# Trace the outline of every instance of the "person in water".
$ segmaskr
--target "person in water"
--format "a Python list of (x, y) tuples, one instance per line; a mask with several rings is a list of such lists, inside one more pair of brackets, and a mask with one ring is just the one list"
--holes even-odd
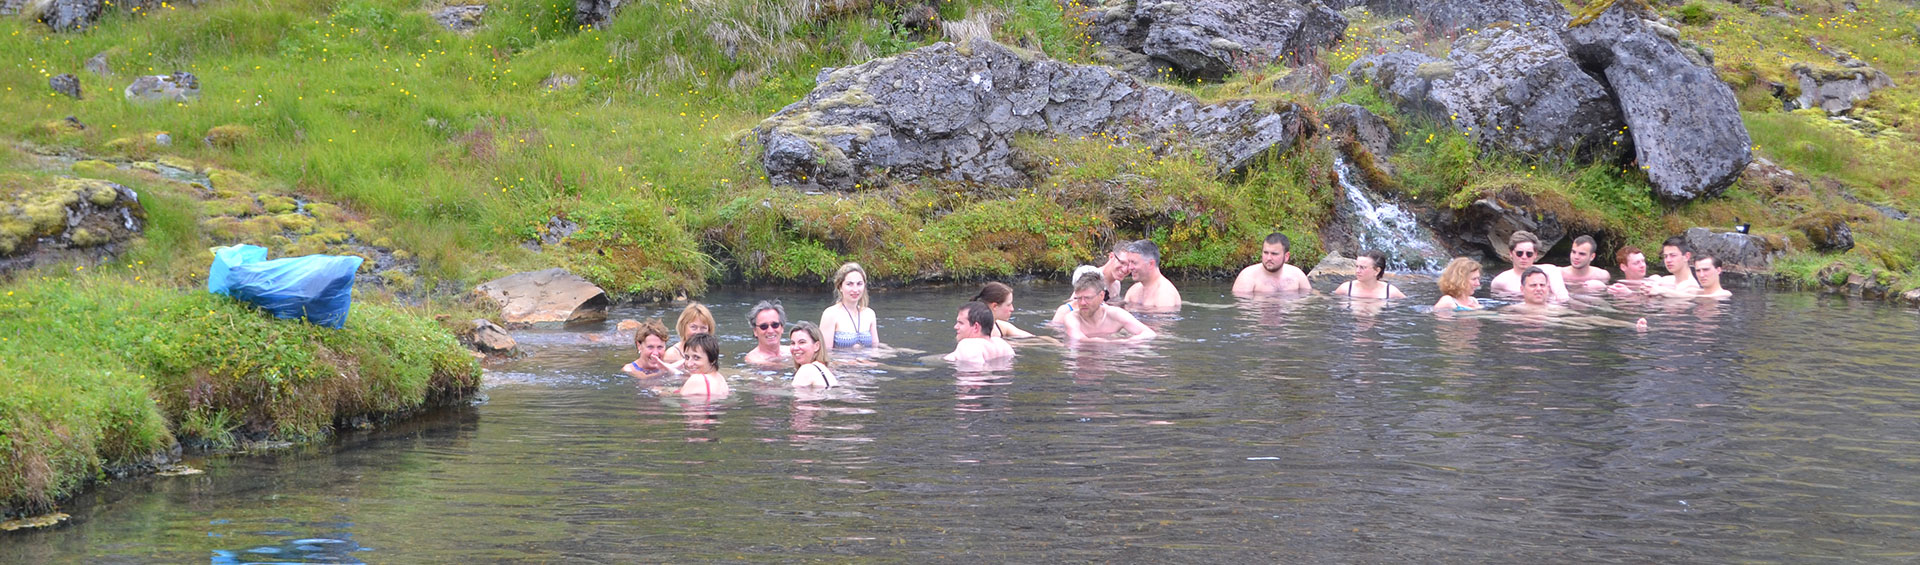
[(836, 303), (823, 311), (820, 326), (821, 331), (827, 334), (831, 339), (824, 342), (828, 349), (863, 347), (870, 348), (879, 346), (876, 321), (874, 311), (868, 308), (867, 282), (866, 271), (857, 263), (848, 262), (839, 267), (834, 276)]
[(792, 386), (798, 388), (831, 388), (840, 384), (830, 365), (829, 357), (825, 349), (820, 329), (811, 322), (799, 321), (794, 324), (790, 331), (791, 355), (795, 368)]
[(1104, 288), (1107, 302), (1117, 302), (1124, 299), (1124, 280), (1132, 276), (1129, 258), (1132, 253), (1131, 248), (1134, 242), (1127, 240), (1120, 240), (1115, 242), (1108, 252), (1106, 261), (1099, 269), (1105, 282)]
[(1134, 342), (1152, 339), (1157, 334), (1124, 309), (1103, 303), (1104, 282), (1096, 271), (1080, 274), (1074, 282), (1074, 292), (1071, 305), (1072, 311), (1063, 322), (1064, 332), (1070, 341), (1121, 341)]
[(1721, 285), (1720, 277), (1723, 270), (1719, 265), (1718, 257), (1710, 254), (1703, 254), (1693, 258), (1692, 276), (1699, 286), (1695, 290), (1678, 290), (1663, 288), (1656, 288), (1653, 293), (1662, 296), (1680, 298), (1729, 298), (1733, 294)]
[(1374, 250), (1365, 250), (1355, 260), (1355, 280), (1344, 283), (1334, 290), (1335, 295), (1359, 299), (1398, 299), (1405, 298), (1404, 293), (1392, 284), (1383, 281), (1386, 258), (1382, 252)]
[(1231, 291), (1236, 295), (1250, 295), (1266, 293), (1313, 293), (1309, 280), (1303, 271), (1288, 263), (1290, 242), (1285, 233), (1273, 232), (1266, 237), (1262, 245), (1260, 262), (1243, 269), (1236, 278)]
[(1013, 309), (1013, 291), (1009, 285), (995, 281), (985, 284), (972, 300), (987, 305), (993, 313), (994, 325), (989, 334), (1003, 339), (1034, 337), (1034, 334), (1021, 329), (1010, 322)]
[(943, 358), (948, 361), (964, 365), (982, 365), (1011, 358), (1015, 355), (1012, 348), (1005, 340), (988, 334), (995, 324), (994, 314), (986, 304), (976, 301), (970, 301), (958, 309), (954, 327), (957, 341), (956, 350)]
[(1678, 292), (1682, 293), (1697, 292), (1700, 288), (1699, 282), (1694, 279), (1691, 268), (1694, 262), (1691, 251), (1684, 236), (1673, 236), (1663, 242), (1661, 253), (1663, 264), (1671, 276), (1654, 277), (1647, 289), (1649, 293)]
[(1616, 253), (1616, 261), (1622, 272), (1622, 278), (1608, 286), (1610, 292), (1618, 293), (1637, 292), (1643, 289), (1648, 282), (1646, 257), (1643, 251), (1633, 246), (1625, 246)]
[(639, 324), (634, 334), (634, 342), (638, 352), (639, 358), (623, 367), (623, 372), (632, 377), (644, 379), (662, 377), (671, 373), (671, 369), (662, 358), (667, 349), (667, 328), (657, 319), (650, 319)]
[(675, 392), (683, 396), (701, 396), (710, 398), (728, 395), (730, 389), (725, 378), (720, 375), (717, 366), (720, 353), (718, 340), (710, 334), (698, 333), (687, 337), (683, 342), (683, 354), (685, 358), (680, 369), (688, 374), (688, 378)]
[(663, 360), (668, 363), (675, 363), (683, 359), (683, 347), (686, 338), (694, 334), (703, 333), (711, 334), (715, 327), (715, 320), (709, 309), (705, 306), (697, 302), (690, 302), (683, 310), (676, 322), (676, 332), (682, 341), (672, 344), (663, 356)]
[(1588, 327), (1624, 327), (1644, 331), (1648, 330), (1648, 323), (1644, 317), (1630, 323), (1620, 320), (1598, 316), (1586, 316), (1575, 314), (1571, 309), (1553, 302), (1551, 280), (1546, 271), (1537, 267), (1532, 267), (1523, 276), (1522, 303), (1508, 306), (1503, 310), (1527, 315), (1534, 319), (1552, 318), (1565, 325), (1576, 325)]
[(1591, 290), (1599, 290), (1606, 287), (1611, 278), (1611, 274), (1605, 270), (1591, 265), (1596, 255), (1596, 242), (1591, 236), (1581, 235), (1574, 239), (1570, 252), (1569, 266), (1561, 269), (1563, 282), (1571, 289), (1576, 288)]
[(1472, 294), (1481, 286), (1482, 266), (1478, 261), (1464, 257), (1458, 257), (1451, 260), (1443, 270), (1437, 283), (1442, 295), (1432, 308), (1435, 313), (1445, 312), (1478, 310), (1483, 307)]
[(789, 348), (781, 344), (785, 323), (784, 309), (777, 300), (768, 301), (762, 300), (749, 310), (748, 319), (752, 327), (757, 346), (745, 355), (745, 363), (752, 365), (770, 366), (782, 364), (790, 355)]
[(1152, 240), (1142, 239), (1129, 246), (1125, 259), (1129, 271), (1136, 282), (1125, 294), (1125, 304), (1141, 311), (1175, 311), (1180, 309), (1182, 303), (1180, 294), (1173, 284), (1160, 272), (1160, 249)]
[(1551, 299), (1561, 301), (1567, 300), (1569, 296), (1564, 282), (1561, 278), (1561, 269), (1556, 266), (1536, 262), (1543, 258), (1544, 250), (1538, 237), (1530, 232), (1520, 229), (1509, 236), (1509, 245), (1512, 268), (1495, 276), (1490, 284), (1492, 292), (1524, 295), (1522, 287), (1523, 274), (1534, 267), (1538, 267), (1548, 276)]
[[(1075, 310), (1075, 301), (1071, 291), (1068, 300), (1057, 308), (1049, 323), (1057, 327), (1064, 327), (1066, 320)], [(1101, 268), (1088, 265), (1081, 265), (1074, 270), (1069, 279), (1069, 283), (1075, 283), (1088, 273), (1091, 273), (1102, 276), (1104, 281), (1104, 273)], [(1107, 285), (1103, 282), (1099, 299), (1103, 303), (1112, 303), (1114, 295), (1107, 293)]]

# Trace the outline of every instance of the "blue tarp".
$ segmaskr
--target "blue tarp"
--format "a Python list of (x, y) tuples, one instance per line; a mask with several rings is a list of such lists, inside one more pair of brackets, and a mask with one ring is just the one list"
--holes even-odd
[(260, 246), (240, 245), (215, 249), (208, 279), (210, 292), (226, 295), (262, 307), (278, 317), (288, 319), (303, 318), (314, 324), (336, 329), (343, 327), (351, 307), (351, 292), (355, 274), (364, 259), (356, 256), (313, 255), (265, 261), (267, 250)]

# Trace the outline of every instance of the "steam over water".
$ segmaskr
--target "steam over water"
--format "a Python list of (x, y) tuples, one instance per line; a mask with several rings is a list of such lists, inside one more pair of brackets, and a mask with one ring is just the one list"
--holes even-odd
[[(269, 455), (197, 459), (206, 474), (113, 483), (62, 507), (74, 520), (52, 531), (0, 534), (0, 563), (185, 562), (640, 562), (857, 560), (987, 562), (1664, 562), (1809, 561), (1910, 563), (1920, 558), (1920, 330), (1914, 310), (1806, 294), (1744, 292), (1730, 303), (1615, 303), (1589, 311), (1618, 320), (1647, 316), (1653, 330), (1571, 329), (1497, 317), (1437, 318), (1422, 307), (1434, 300), (1431, 284), (1406, 283), (1412, 299), (1377, 309), (1326, 297), (1236, 302), (1221, 283), (1188, 282), (1181, 289), (1191, 304), (1179, 314), (1147, 318), (1164, 336), (1143, 348), (1025, 346), (1009, 372), (965, 375), (909, 355), (845, 373), (846, 389), (801, 399), (777, 383), (736, 382), (734, 395), (709, 407), (660, 399), (617, 371), (635, 355), (623, 336), (588, 341), (602, 326), (519, 333), (532, 356), (491, 369), (483, 402), (323, 446)], [(951, 350), (954, 311), (974, 287), (876, 292), (882, 341), (928, 353)], [(724, 292), (711, 296), (730, 363), (748, 349), (744, 309), (760, 298), (783, 297), (793, 318), (817, 319), (827, 294)], [(1016, 324), (1035, 330), (1067, 293), (1065, 287), (1016, 285)], [(674, 315), (659, 307), (617, 311), (613, 318)]]

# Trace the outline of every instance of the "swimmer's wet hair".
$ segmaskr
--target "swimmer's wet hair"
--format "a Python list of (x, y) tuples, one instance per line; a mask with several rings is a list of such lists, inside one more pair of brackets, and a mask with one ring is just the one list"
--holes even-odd
[(1692, 256), (1693, 265), (1689, 267), (1697, 267), (1698, 262), (1702, 260), (1707, 260), (1711, 261), (1713, 267), (1718, 268), (1722, 267), (1721, 262), (1716, 255), (1708, 253), (1703, 253)]
[(1011, 298), (1013, 291), (1009, 285), (995, 281), (986, 282), (976, 296), (971, 300), (981, 302), (992, 306), (1004, 304)]
[(966, 322), (975, 326), (980, 330), (983, 336), (988, 336), (995, 325), (995, 321), (991, 309), (984, 303), (977, 301), (970, 301), (961, 306), (958, 312)]
[(1383, 278), (1386, 273), (1385, 268), (1387, 264), (1387, 258), (1385, 254), (1378, 250), (1364, 250), (1358, 255), (1371, 260), (1375, 268), (1379, 271), (1377, 276)]
[(1686, 238), (1682, 236), (1674, 236), (1668, 238), (1663, 242), (1662, 247), (1674, 247), (1683, 254), (1690, 254), (1691, 251)]
[(1637, 247), (1629, 245), (1621, 248), (1615, 253), (1616, 265), (1623, 267), (1628, 263), (1632, 255), (1637, 254), (1645, 256), (1645, 253)]
[(1482, 269), (1482, 265), (1477, 261), (1464, 257), (1456, 257), (1444, 268), (1437, 282), (1439, 288), (1443, 294), (1456, 297), (1464, 296), (1472, 292), (1472, 280)]
[(1529, 267), (1523, 274), (1521, 278), (1522, 285), (1524, 285), (1527, 279), (1536, 274), (1549, 278), (1549, 283), (1551, 283), (1551, 277), (1541, 268), (1537, 266), (1533, 267)]
[(1596, 241), (1589, 235), (1582, 234), (1574, 239), (1572, 245), (1577, 246), (1584, 244), (1589, 246), (1591, 251), (1597, 252), (1598, 249)]
[(1161, 255), (1158, 245), (1149, 239), (1143, 239), (1134, 242), (1128, 246), (1128, 251), (1142, 256), (1142, 258), (1152, 262), (1157, 265), (1160, 261)]
[(690, 302), (683, 310), (676, 322), (676, 333), (684, 339), (689, 335), (689, 326), (696, 322), (702, 322), (707, 326), (709, 332), (717, 331), (716, 322), (710, 310), (702, 304), (697, 302)]
[(702, 351), (706, 357), (709, 367), (717, 370), (720, 353), (719, 342), (712, 334), (702, 333), (697, 333), (687, 337), (682, 346), (683, 350), (696, 349)]
[(662, 344), (666, 344), (670, 339), (667, 329), (661, 320), (657, 318), (653, 318), (642, 322), (639, 328), (635, 330), (634, 337), (634, 342), (637, 346), (642, 343), (646, 337), (651, 336), (660, 337)]
[[(786, 331), (789, 337), (796, 333), (804, 333), (817, 345), (823, 342), (822, 333), (818, 327), (811, 321), (797, 321)], [(818, 346), (815, 351), (813, 361), (831, 366), (827, 348), (823, 346)], [(793, 358), (797, 369), (800, 365), (797, 357)]]
[(1096, 290), (1106, 292), (1106, 282), (1098, 267), (1084, 266), (1077, 269), (1073, 281), (1073, 287), (1075, 291), (1086, 289)]
[(1269, 245), (1278, 244), (1282, 246), (1284, 251), (1290, 252), (1291, 248), (1290, 239), (1284, 233), (1278, 232), (1272, 232), (1264, 240), (1264, 244)]
[(1509, 250), (1520, 243), (1524, 242), (1533, 244), (1534, 248), (1537, 253), (1544, 253), (1545, 249), (1541, 249), (1542, 245), (1541, 240), (1534, 233), (1524, 230), (1519, 230), (1512, 233), (1509, 237), (1508, 246)]

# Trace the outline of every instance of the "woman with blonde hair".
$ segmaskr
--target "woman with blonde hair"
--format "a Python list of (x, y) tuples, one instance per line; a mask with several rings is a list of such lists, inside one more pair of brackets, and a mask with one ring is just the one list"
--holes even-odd
[(874, 311), (868, 307), (866, 270), (857, 263), (849, 262), (838, 268), (833, 278), (836, 302), (824, 311), (819, 326), (820, 331), (831, 339), (824, 342), (827, 350), (842, 348), (863, 347), (872, 348), (880, 345)]
[(1482, 304), (1472, 295), (1480, 286), (1482, 267), (1478, 261), (1464, 257), (1453, 258), (1443, 270), (1438, 280), (1438, 285), (1442, 295), (1433, 308), (1434, 312), (1465, 311), (1482, 309)]
[(792, 386), (798, 388), (831, 388), (838, 385), (839, 381), (831, 369), (829, 356), (824, 346), (823, 334), (812, 322), (798, 321), (789, 331), (792, 359), (796, 367)]
[(672, 363), (679, 361), (684, 358), (684, 348), (685, 340), (690, 336), (696, 334), (712, 334), (715, 330), (715, 320), (710, 310), (705, 306), (697, 302), (690, 302), (683, 310), (676, 323), (676, 332), (681, 341), (669, 346), (662, 357), (665, 362)]

